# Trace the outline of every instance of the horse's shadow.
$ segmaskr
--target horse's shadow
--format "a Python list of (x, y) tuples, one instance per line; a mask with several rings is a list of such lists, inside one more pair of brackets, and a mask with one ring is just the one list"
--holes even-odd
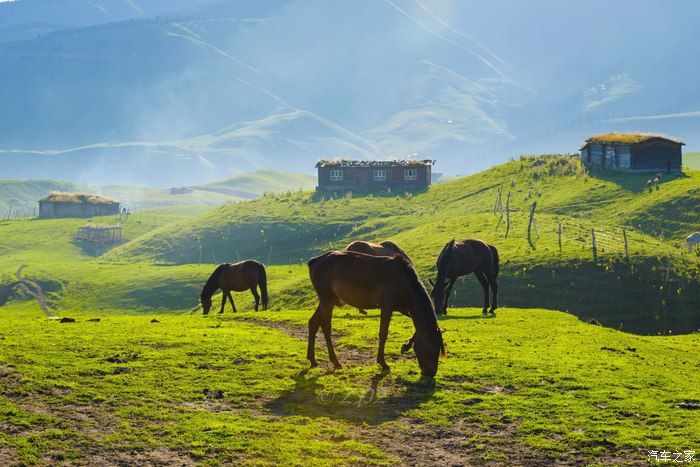
[(373, 376), (366, 387), (357, 387), (346, 390), (336, 389), (325, 389), (318, 383), (320, 378), (333, 372), (334, 370), (309, 376), (309, 369), (304, 369), (296, 375), (294, 388), (283, 393), (275, 399), (267, 403), (266, 407), (275, 414), (282, 416), (302, 415), (314, 418), (321, 417), (344, 420), (360, 424), (365, 423), (378, 424), (399, 418), (403, 413), (420, 405), (431, 398), (436, 388), (434, 379), (421, 377), (418, 381), (412, 381), (401, 378), (394, 380), (392, 391), (405, 387), (402, 394), (394, 396), (386, 393), (388, 389), (383, 389), (380, 383), (389, 375), (388, 371), (381, 372)]

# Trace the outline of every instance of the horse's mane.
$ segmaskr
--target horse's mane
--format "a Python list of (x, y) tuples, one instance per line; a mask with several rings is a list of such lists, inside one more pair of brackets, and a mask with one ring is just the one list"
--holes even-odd
[(201, 296), (209, 298), (214, 294), (219, 287), (217, 282), (220, 275), (223, 269), (227, 267), (227, 264), (221, 264), (216, 268), (207, 281), (202, 289)]
[[(393, 256), (393, 259), (399, 261), (402, 265), (409, 277), (411, 284), (420, 300), (422, 300), (424, 307), (428, 310), (433, 310), (433, 304), (428, 293), (409, 259), (406, 257), (398, 253)], [(437, 318), (435, 313), (431, 313), (424, 317), (429, 319), (428, 325), (432, 327), (433, 323), (437, 328)]]
[(437, 274), (436, 282), (441, 283), (444, 279), (444, 277), (447, 271), (447, 268), (452, 257), (453, 249), (455, 241), (452, 240), (446, 244), (441, 251), (436, 262)]
[(402, 248), (401, 248), (395, 243), (391, 241), (384, 241), (379, 245), (386, 247), (388, 246), (392, 248), (399, 254), (403, 256), (408, 260), (408, 256)]

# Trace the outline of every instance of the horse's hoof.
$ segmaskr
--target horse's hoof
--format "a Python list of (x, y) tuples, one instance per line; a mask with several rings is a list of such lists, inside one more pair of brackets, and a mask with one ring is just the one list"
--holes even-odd
[(492, 309), (490, 309), (489, 312), (490, 314), (495, 315), (495, 311), (496, 309), (494, 308)]
[(335, 370), (339, 370), (343, 368), (341, 364), (339, 362), (335, 362), (333, 363), (334, 367)]
[(318, 367), (318, 363), (314, 360), (315, 361), (310, 361), (310, 366), (311, 368), (315, 368)]
[(483, 316), (484, 315), (487, 315), (488, 311), (487, 307), (486, 309), (485, 307), (482, 311)]
[(412, 346), (411, 344), (406, 343), (401, 346), (401, 351), (400, 349), (401, 354), (405, 354), (407, 353), (411, 350)]

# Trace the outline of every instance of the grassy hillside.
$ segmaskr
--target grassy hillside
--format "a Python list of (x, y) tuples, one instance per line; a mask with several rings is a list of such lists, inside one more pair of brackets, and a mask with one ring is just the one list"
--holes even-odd
[[(434, 274), (433, 265), (441, 246), (452, 238), (481, 238), (498, 246), (503, 263), (502, 298), (507, 305), (529, 307), (542, 305), (571, 311), (586, 319), (593, 318), (612, 326), (646, 332), (685, 332), (700, 328), (697, 257), (683, 253), (682, 238), (700, 225), (700, 172), (688, 171), (683, 177), (664, 180), (659, 189), (649, 193), (645, 188), (647, 176), (614, 173), (586, 174), (576, 158), (520, 159), (470, 177), (431, 187), (427, 193), (415, 195), (321, 198), (302, 193), (268, 196), (253, 202), (221, 207), (201, 217), (155, 230), (118, 249), (120, 257), (136, 261), (156, 255), (173, 264), (191, 263), (194, 258), (215, 256), (231, 260), (252, 257), (267, 263), (301, 265), (310, 257), (332, 248), (341, 248), (354, 239), (393, 240), (404, 247), (425, 277)], [(459, 282), (454, 303), (476, 307), (483, 298), (474, 278)], [(500, 186), (503, 205), (510, 190), (511, 227), (507, 239), (503, 223), (496, 229), (500, 217), (492, 212)], [(283, 296), (300, 304), (314, 300), (303, 276), (297, 288)], [(529, 206), (537, 201), (535, 241), (531, 247), (526, 239)], [(597, 229), (598, 261), (592, 259), (591, 227)], [(624, 257), (623, 227), (627, 231), (629, 260)], [(562, 225), (562, 244), (560, 252), (556, 230)], [(612, 300), (617, 304), (614, 310), (608, 309)], [(598, 290), (597, 295), (584, 292), (590, 289)]]
[[(209, 210), (178, 205), (140, 211), (121, 224), (127, 244), (100, 255), (73, 238), (86, 219), (0, 220), (0, 463), (169, 464), (269, 463), (374, 464), (543, 464), (625, 464), (645, 461), (648, 449), (692, 449), (700, 443), (698, 418), (691, 408), (700, 401), (698, 315), (698, 259), (679, 250), (680, 231), (698, 219), (692, 213), (657, 236), (639, 209), (655, 210), (659, 222), (697, 201), (697, 171), (664, 183), (650, 194), (641, 192), (642, 177), (587, 175), (572, 158), (520, 159), (487, 172), (436, 186), (423, 194), (319, 199), (308, 193), (289, 192)], [(480, 308), (453, 308), (440, 322), (449, 352), (434, 381), (421, 379), (413, 354), (401, 355), (398, 348), (411, 334), (411, 321), (399, 315), (392, 320), (387, 350), (391, 373), (379, 373), (375, 361), (378, 312), (363, 316), (349, 307), (335, 310), (334, 339), (344, 370), (330, 371), (322, 339), (318, 340), (320, 368), (309, 370), (305, 358), (307, 322), (315, 303), (304, 263), (309, 256), (357, 238), (394, 239), (408, 251), (425, 279), (433, 274), (434, 257), (447, 239), (480, 236), (498, 245), (502, 255), (501, 308), (495, 317), (481, 318)], [(199, 291), (216, 263), (255, 256), (267, 263), (272, 310), (252, 313), (253, 298), (246, 292), (233, 294), (240, 313), (204, 317), (194, 309)], [(23, 276), (41, 285), (57, 316), (75, 318), (71, 324), (43, 317), (35, 299), (16, 286), (14, 272), (24, 263)], [(480, 306), (481, 293), (472, 277), (458, 285), (454, 304)], [(508, 238), (493, 211), (499, 185), (504, 199), (510, 189), (511, 226)], [(530, 246), (526, 237), (528, 206), (537, 199), (537, 232)], [(591, 261), (590, 227), (598, 231), (598, 262)], [(631, 259), (624, 259), (620, 227), (627, 227)], [(626, 331), (667, 334), (662, 336), (633, 335)], [(561, 252), (556, 233), (561, 223), (563, 233)], [(99, 218), (94, 221), (118, 223), (117, 218)], [(610, 327), (585, 323), (590, 317)]]
[(694, 152), (690, 153), (683, 154), (683, 162), (685, 167), (696, 170), (700, 170), (700, 152)]
[(192, 187), (192, 189), (218, 192), (244, 198), (256, 198), (268, 192), (273, 193), (279, 193), (287, 191), (306, 190), (314, 188), (316, 184), (316, 176), (308, 174), (284, 172), (275, 170), (259, 170), (253, 172), (236, 175), (225, 180)]
[(271, 170), (259, 170), (233, 176), (224, 180), (197, 186), (190, 186), (188, 192), (176, 194), (169, 189), (158, 189), (141, 186), (121, 185), (90, 186), (55, 180), (0, 180), (0, 218), (7, 214), (9, 207), (13, 205), (13, 212), (22, 213), (24, 217), (30, 217), (35, 214), (38, 200), (46, 196), (53, 191), (71, 191), (95, 193), (111, 197), (117, 200), (124, 206), (134, 210), (148, 208), (172, 206), (216, 206), (232, 201), (257, 198), (266, 193), (279, 193), (303, 189), (307, 190), (315, 187), (316, 177), (312, 175)]

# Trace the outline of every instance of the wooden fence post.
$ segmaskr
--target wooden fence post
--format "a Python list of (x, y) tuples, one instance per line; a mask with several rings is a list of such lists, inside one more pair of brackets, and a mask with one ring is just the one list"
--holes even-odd
[(511, 193), (510, 189), (507, 195), (506, 208), (505, 207), (506, 213), (506, 227), (505, 238), (507, 238), (509, 232), (510, 226), (510, 210), (509, 205), (511, 194)]
[(592, 248), (594, 261), (598, 262), (597, 261), (597, 245), (595, 233), (595, 229), (593, 228), (591, 229), (592, 241)]
[(534, 250), (535, 246), (531, 238), (531, 230), (533, 222), (535, 210), (537, 205), (537, 201), (535, 201), (531, 206), (530, 216), (528, 226), (527, 232), (527, 236), (528, 242)]
[(626, 259), (629, 260), (628, 240), (626, 232), (626, 229), (623, 229), (624, 248), (625, 254)]
[(562, 226), (560, 221), (558, 224), (558, 240), (559, 252), (562, 253)]

